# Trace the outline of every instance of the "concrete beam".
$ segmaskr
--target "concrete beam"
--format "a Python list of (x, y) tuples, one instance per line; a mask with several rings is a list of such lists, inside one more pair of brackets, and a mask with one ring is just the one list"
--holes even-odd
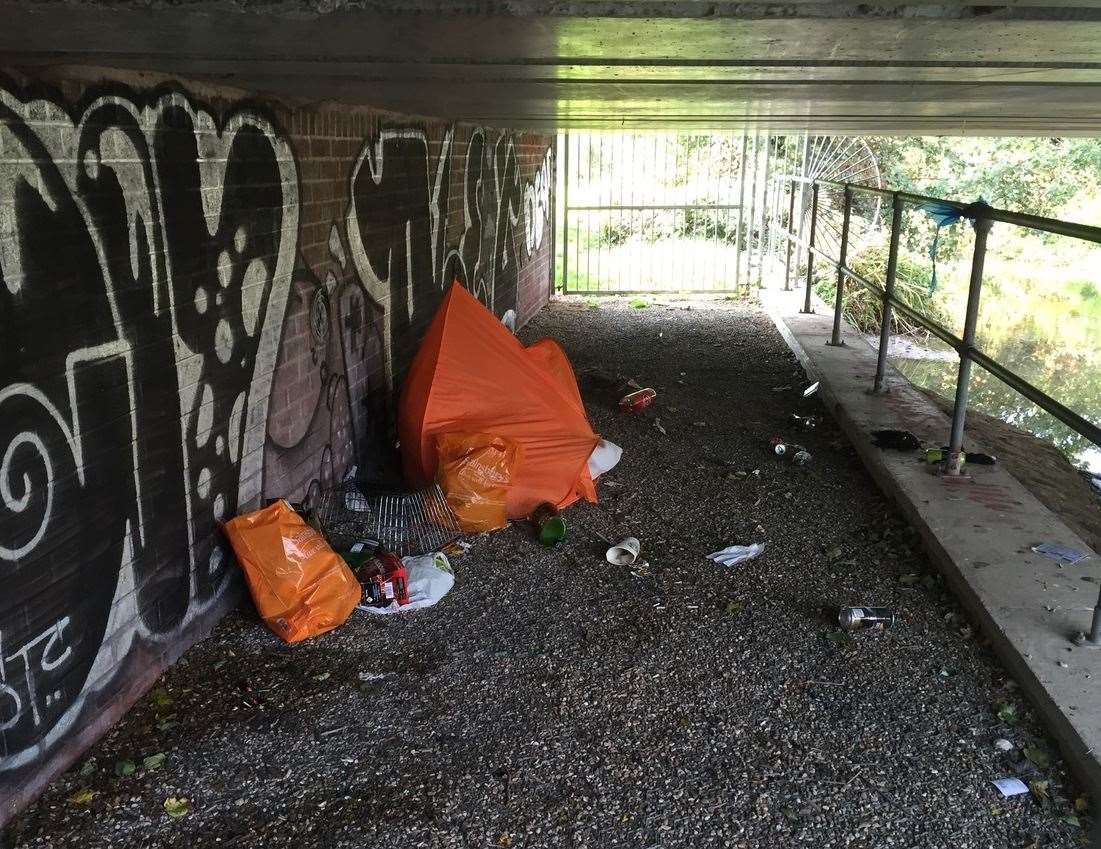
[(518, 0), (501, 4), (425, 2), (328, 2), (320, 13), (311, 2), (216, 4), (196, 0), (163, 7), (131, 2), (50, 2), (0, 1), (0, 64), (40, 76), (74, 65), (156, 72), (212, 82), (296, 101), (332, 100), (418, 114), (535, 129), (582, 127), (732, 127), (764, 124), (773, 129), (825, 133), (987, 133), (1096, 134), (1101, 128), (1095, 93), (1101, 84), (1101, 3), (1076, 2), (991, 5), (914, 3), (883, 8), (851, 3), (627, 2), (623, 0)]

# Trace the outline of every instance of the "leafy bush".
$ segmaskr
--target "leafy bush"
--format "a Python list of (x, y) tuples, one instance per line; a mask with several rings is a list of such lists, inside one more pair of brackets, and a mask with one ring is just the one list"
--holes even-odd
[[(931, 262), (923, 257), (900, 250), (896, 271), (895, 296), (908, 306), (935, 321), (948, 326), (951, 319), (940, 302), (929, 290), (932, 268)], [(863, 333), (878, 333), (882, 321), (882, 306), (879, 296), (858, 283), (850, 280), (846, 285), (843, 307), (845, 317)], [(886, 246), (878, 245), (863, 250), (851, 259), (850, 267), (863, 278), (882, 287), (885, 283), (888, 250)], [(891, 310), (891, 332), (926, 339), (929, 335), (925, 329)], [(831, 269), (824, 269), (816, 285), (816, 291), (823, 300), (832, 305), (836, 295), (836, 273)]]

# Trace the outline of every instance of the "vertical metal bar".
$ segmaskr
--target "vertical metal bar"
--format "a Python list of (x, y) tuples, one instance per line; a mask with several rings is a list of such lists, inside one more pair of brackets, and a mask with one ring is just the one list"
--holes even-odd
[(745, 183), (745, 175), (748, 138), (747, 133), (743, 129), (741, 144), (741, 149), (739, 169), (739, 191), (738, 212), (736, 225), (735, 244), (736, 248), (734, 289), (737, 290), (740, 286), (743, 224), (744, 219)]
[(569, 264), (568, 260), (569, 244), (569, 201), (570, 159), (569, 155), (570, 139), (569, 133), (564, 133), (564, 158), (563, 169), (564, 173), (563, 194), (563, 286), (563, 294), (569, 294), (569, 283), (568, 274)]
[(755, 129), (753, 141), (753, 173), (750, 191), (750, 206), (748, 219), (749, 227), (747, 234), (746, 280), (745, 289), (748, 294), (751, 285), (753, 256), (755, 244), (754, 235), (755, 234), (757, 205), (757, 184), (758, 180), (760, 151), (759, 142), (759, 129)]
[(814, 249), (816, 236), (819, 193), (819, 185), (815, 182), (811, 188), (811, 207), (808, 239), (807, 262), (805, 297), (803, 313), (809, 314), (813, 312), (812, 303), (813, 270), (814, 262)]
[(836, 282), (836, 292), (832, 332), (829, 344), (835, 346), (840, 346), (844, 344), (841, 338), (841, 327), (843, 300), (846, 277), (844, 270), (847, 264), (847, 253), (851, 214), (852, 194), (850, 186), (846, 184), (844, 188), (844, 204), (841, 240), (839, 248), (839, 264)]
[(964, 459), (962, 448), (972, 360), (970, 354), (974, 343), (988, 236), (993, 223), (980, 210), (974, 219), (975, 240), (962, 340), (965, 347), (960, 352), (960, 361), (951, 426), (948, 457), (945, 472), (950, 475), (961, 474)]
[(767, 243), (765, 234), (768, 212), (769, 174), (771, 161), (770, 150), (771, 134), (766, 131), (764, 147), (764, 165), (761, 188), (760, 222), (758, 234), (758, 252), (757, 285), (758, 290), (763, 287), (763, 274), (765, 262), (765, 251)]
[(903, 203), (900, 195), (896, 192), (893, 197), (893, 205), (891, 225), (890, 242), (881, 312), (881, 324), (876, 373), (873, 384), (873, 392), (880, 393), (884, 391), (885, 375), (890, 335), (890, 327), (892, 315), (892, 299), (895, 287), (900, 235), (902, 221)]
[(789, 206), (786, 230), (787, 235), (785, 239), (786, 248), (784, 288), (786, 292), (791, 290), (791, 264), (793, 244), (792, 237), (794, 230), (795, 194), (796, 182), (792, 179), (789, 183)]

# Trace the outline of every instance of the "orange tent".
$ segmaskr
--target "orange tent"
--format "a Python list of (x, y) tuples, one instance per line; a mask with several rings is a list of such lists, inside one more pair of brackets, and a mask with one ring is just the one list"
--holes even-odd
[(539, 503), (547, 500), (562, 508), (581, 497), (596, 502), (595, 488), (587, 467), (587, 459), (599, 441), (586, 416), (572, 368), (563, 350), (549, 338), (525, 348), (492, 313), (456, 281), (448, 290), (409, 369), (399, 404), (398, 426), (405, 473), (409, 484), (420, 486), (435, 478), (437, 467), (435, 434), (454, 431), (481, 432), (512, 438), (523, 445), (522, 465), (513, 472), (506, 509), (510, 518), (526, 518)]

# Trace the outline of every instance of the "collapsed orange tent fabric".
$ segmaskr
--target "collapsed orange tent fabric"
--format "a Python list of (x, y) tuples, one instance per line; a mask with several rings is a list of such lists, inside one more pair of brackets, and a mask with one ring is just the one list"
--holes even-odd
[(595, 488), (587, 467), (587, 459), (599, 441), (586, 416), (574, 374), (565, 353), (549, 338), (525, 348), (487, 308), (456, 281), (445, 295), (408, 372), (399, 404), (398, 426), (405, 473), (410, 485), (424, 485), (435, 477), (437, 466), (435, 434), (455, 431), (482, 432), (512, 438), (524, 446), (521, 466), (514, 473), (506, 502), (510, 518), (526, 518), (539, 503), (548, 501), (562, 508), (581, 497), (596, 502)]

